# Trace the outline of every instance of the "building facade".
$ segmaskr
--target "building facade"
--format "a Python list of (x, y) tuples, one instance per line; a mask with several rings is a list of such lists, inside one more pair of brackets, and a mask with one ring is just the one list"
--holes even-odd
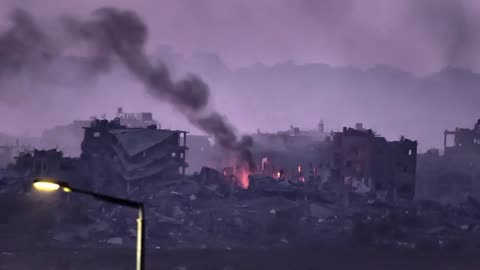
[(337, 186), (346, 186), (353, 189), (362, 187), (362, 192), (368, 192), (373, 193), (385, 200), (412, 200), (415, 194), (416, 170), (417, 142), (403, 138), (398, 141), (388, 141), (384, 138), (378, 136), (371, 130), (344, 128), (342, 132), (334, 133), (333, 140), (334, 178)]
[(117, 175), (128, 181), (144, 180), (153, 178), (157, 179), (173, 177), (184, 174), (187, 166), (185, 159), (185, 153), (187, 149), (186, 142), (186, 132), (182, 131), (157, 129), (155, 125), (147, 128), (128, 128), (120, 123), (120, 119), (116, 118), (114, 121), (98, 120), (92, 122), (91, 126), (84, 129), (84, 139), (81, 146), (82, 150), (82, 159), (87, 160), (95, 160), (106, 163), (106, 166), (117, 173)]
[[(480, 118), (474, 125), (473, 129), (463, 128), (456, 128), (455, 131), (444, 130), (444, 151), (446, 155), (455, 154), (480, 154)], [(453, 144), (448, 145), (449, 138), (453, 137)]]

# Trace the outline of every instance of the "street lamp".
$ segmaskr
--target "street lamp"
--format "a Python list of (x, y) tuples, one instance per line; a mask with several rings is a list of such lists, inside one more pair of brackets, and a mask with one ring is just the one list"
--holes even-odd
[(38, 190), (47, 192), (51, 192), (56, 191), (60, 189), (66, 192), (73, 192), (91, 196), (93, 198), (111, 203), (129, 207), (134, 208), (138, 210), (137, 227), (137, 243), (136, 266), (137, 270), (144, 270), (144, 231), (145, 227), (144, 212), (144, 207), (143, 203), (110, 196), (72, 187), (67, 183), (63, 182), (59, 182), (52, 179), (37, 179), (33, 181), (33, 186)]

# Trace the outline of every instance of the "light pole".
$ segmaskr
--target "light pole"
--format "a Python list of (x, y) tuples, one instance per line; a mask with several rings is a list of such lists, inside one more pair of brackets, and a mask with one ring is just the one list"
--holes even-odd
[(60, 190), (62, 190), (65, 192), (73, 192), (81, 194), (88, 195), (96, 199), (104, 201), (111, 203), (129, 207), (134, 208), (138, 210), (137, 227), (136, 270), (144, 270), (144, 232), (145, 228), (144, 211), (144, 204), (140, 202), (133, 201), (93, 192), (73, 187), (68, 184), (64, 182), (59, 182), (54, 180), (48, 179), (37, 179), (33, 181), (33, 185), (37, 190), (49, 192)]

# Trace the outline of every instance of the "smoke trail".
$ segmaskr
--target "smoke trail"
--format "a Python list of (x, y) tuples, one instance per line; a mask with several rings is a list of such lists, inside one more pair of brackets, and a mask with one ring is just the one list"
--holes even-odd
[(251, 140), (247, 137), (239, 139), (235, 132), (235, 128), (220, 114), (209, 107), (210, 91), (207, 84), (198, 77), (192, 74), (179, 81), (173, 81), (170, 72), (163, 64), (155, 65), (149, 60), (145, 52), (145, 44), (147, 40), (148, 30), (146, 26), (134, 12), (108, 7), (95, 11), (91, 20), (82, 21), (71, 17), (64, 19), (67, 26), (67, 32), (74, 38), (81, 42), (85, 41), (91, 48), (93, 58), (105, 66), (110, 66), (113, 60), (117, 57), (136, 78), (143, 82), (151, 95), (160, 99), (165, 100), (172, 104), (182, 113), (186, 116), (191, 123), (213, 137), (218, 145), (224, 149), (236, 153), (252, 170), (255, 166), (250, 152)]
[(3, 79), (7, 76), (24, 71), (27, 69), (32, 69), (37, 67), (43, 63), (51, 61), (51, 53), (53, 49), (49, 43), (48, 39), (40, 28), (36, 24), (31, 16), (26, 11), (20, 10), (16, 10), (9, 15), (13, 26), (0, 35), (0, 79)]

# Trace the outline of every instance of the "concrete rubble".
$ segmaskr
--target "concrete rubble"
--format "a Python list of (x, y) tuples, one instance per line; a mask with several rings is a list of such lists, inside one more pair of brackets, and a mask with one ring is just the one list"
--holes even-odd
[[(307, 184), (280, 182), (268, 177), (251, 175), (249, 189), (243, 189), (231, 184), (222, 173), (209, 168), (203, 168), (200, 173), (172, 181), (145, 187), (137, 193), (133, 192), (128, 196), (134, 199), (142, 198), (146, 203), (147, 245), (151, 248), (161, 249), (182, 248), (215, 248), (230, 249), (236, 247), (264, 247), (293, 245), (297, 243), (344, 243), (413, 249), (428, 248), (478, 248), (480, 244), (480, 202), (470, 197), (457, 205), (446, 205), (429, 201), (415, 201), (395, 204), (379, 200), (362, 193), (352, 195), (350, 207), (345, 207), (340, 196), (326, 189), (310, 189)], [(30, 240), (34, 246), (48, 243), (58, 245), (75, 241), (87, 246), (95, 244), (118, 245), (135, 245), (136, 215), (135, 211), (102, 203), (84, 197), (61, 193), (47, 201), (38, 194), (21, 187), (18, 181), (1, 181), (0, 190), (2, 203), (10, 200), (11, 216), (10, 222), (23, 231), (32, 232), (39, 238)], [(36, 212), (18, 211), (33, 204), (37, 206)]]

